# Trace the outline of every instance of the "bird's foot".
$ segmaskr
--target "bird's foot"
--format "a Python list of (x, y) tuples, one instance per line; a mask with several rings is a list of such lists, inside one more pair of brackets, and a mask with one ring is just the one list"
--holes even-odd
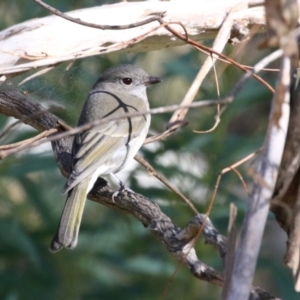
[(133, 190), (132, 190), (129, 188), (125, 186), (123, 182), (120, 182), (120, 186), (119, 190), (114, 193), (113, 193), (112, 197), (112, 201), (115, 202), (115, 198), (122, 194), (126, 192), (129, 193), (127, 192), (132, 193), (134, 193)]

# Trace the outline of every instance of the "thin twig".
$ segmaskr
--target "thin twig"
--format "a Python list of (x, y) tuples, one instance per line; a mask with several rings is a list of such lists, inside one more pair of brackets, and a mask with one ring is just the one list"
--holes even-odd
[(237, 83), (232, 90), (231, 89), (230, 95), (237, 95), (243, 87), (246, 81), (247, 81), (252, 77), (254, 73), (257, 73), (262, 70), (265, 66), (278, 59), (282, 56), (283, 52), (281, 49), (278, 49), (262, 59), (257, 63), (255, 65), (252, 70), (249, 71), (245, 74), (243, 76)]
[(220, 122), (221, 118), (220, 120), (221, 113), (220, 109), (220, 105), (217, 105), (217, 113), (215, 117), (215, 122), (213, 126), (209, 129), (204, 131), (193, 130), (194, 133), (202, 134), (209, 133), (216, 129), (216, 128)]
[(23, 141), (12, 144), (1, 146), (0, 147), (0, 159), (2, 159), (11, 154), (12, 153), (14, 153), (19, 152), (19, 151), (24, 149), (24, 147), (29, 146), (29, 148), (31, 144), (49, 136), (56, 133), (59, 130), (55, 128), (52, 128), (52, 129), (44, 131), (36, 136)]
[(163, 27), (161, 23), (160, 25), (153, 28), (148, 31), (147, 32), (135, 37), (125, 41), (105, 47), (99, 49), (99, 52), (102, 53), (107, 53), (113, 51), (121, 50), (133, 44), (140, 42), (146, 38), (150, 33), (154, 32), (162, 27)]
[(20, 146), (26, 145), (41, 139), (58, 132), (58, 129), (54, 128), (53, 128), (49, 130), (46, 130), (35, 136), (31, 138), (18, 142), (6, 145), (4, 145), (0, 146), (0, 158), (1, 158), (5, 157), (1, 155), (1, 154), (3, 150), (7, 150), (17, 148)]
[(10, 125), (1, 133), (0, 134), (0, 140), (6, 135), (16, 126), (19, 124), (24, 123), (25, 125), (27, 121), (32, 118), (35, 117), (39, 116), (48, 112), (50, 110), (44, 110), (32, 114), (22, 119), (18, 120), (14, 122)]
[[(232, 59), (225, 55), (216, 51), (211, 48), (204, 45), (200, 44), (193, 40), (189, 38), (187, 39), (181, 34), (167, 25), (166, 24), (165, 28), (182, 40), (196, 48), (207, 53), (212, 53), (216, 55), (229, 63), (239, 68), (244, 72), (248, 72), (248, 70), (246, 67)], [(270, 85), (267, 82), (257, 75), (253, 73), (253, 74), (250, 75), (252, 76), (261, 83), (265, 86), (273, 93), (275, 92), (274, 88)], [(162, 23), (162, 20), (158, 22)]]
[(33, 79), (46, 73), (53, 69), (53, 68), (58, 65), (51, 65), (53, 66), (49, 66), (44, 68), (29, 76), (25, 78), (25, 79), (18, 83), (18, 86), (20, 86), (32, 79)]
[(224, 174), (230, 171), (235, 171), (242, 183), (245, 188), (247, 194), (249, 193), (248, 190), (247, 186), (244, 180), (241, 175), (236, 169), (239, 166), (252, 158), (262, 151), (262, 148), (261, 148), (256, 151), (250, 154), (232, 165), (223, 169), (222, 169), (217, 178), (213, 192), (211, 198), (209, 202), (209, 206), (207, 212), (207, 214), (209, 214), (213, 206), (217, 193), (221, 179)]
[(143, 158), (139, 155), (137, 155), (133, 158), (146, 168), (151, 175), (155, 177), (160, 181), (172, 191), (182, 198), (187, 204), (195, 213), (195, 214), (199, 214), (198, 210), (195, 207), (191, 201), (184, 195), (169, 183), (167, 180), (157, 173), (157, 171)]
[[(198, 73), (189, 88), (181, 103), (183, 105), (189, 104), (193, 102), (204, 79), (208, 73), (215, 64), (215, 61), (218, 57), (209, 52), (209, 56), (208, 56), (203, 64), (200, 68)], [(230, 34), (233, 20), (231, 17), (231, 13), (229, 13), (222, 25), (214, 42), (213, 47), (214, 50), (220, 52), (223, 50), (228, 41)], [(169, 121), (171, 124), (176, 121), (182, 121), (185, 117), (189, 109), (183, 109), (173, 114)], [(185, 37), (179, 33), (178, 34), (185, 42), (190, 40), (184, 25), (180, 24), (183, 29), (184, 27)], [(171, 24), (165, 24), (164, 28), (169, 29)], [(162, 20), (158, 21), (162, 24)], [(175, 29), (174, 32), (171, 31), (174, 35)]]
[[(254, 73), (257, 73), (262, 70), (265, 66), (278, 59), (282, 56), (283, 52), (280, 48), (262, 59), (257, 63), (254, 66), (252, 70), (245, 73), (242, 77), (234, 86), (231, 90), (228, 96), (233, 98), (233, 97), (237, 96), (244, 86), (248, 80), (252, 77)], [(220, 114), (222, 114), (226, 108), (226, 106), (224, 106), (221, 111)]]
[[(116, 117), (107, 117), (75, 128), (66, 132), (63, 132), (47, 138), (48, 139), (39, 140), (27, 145), (20, 146), (17, 151), (20, 151), (28, 148), (37, 146), (47, 142), (51, 142), (85, 131), (108, 122), (126, 118), (131, 117), (135, 117), (148, 114), (160, 114), (180, 109), (184, 106), (178, 105), (171, 105), (169, 106), (162, 107), (151, 109), (146, 112), (141, 112), (125, 113), (124, 115)], [(198, 102), (192, 103), (185, 107), (199, 107), (210, 106), (220, 104), (226, 104), (230, 103), (231, 99), (226, 98), (221, 100), (206, 100)], [(16, 152), (16, 149), (12, 149), (4, 151), (3, 155), (7, 156)]]
[(145, 20), (125, 25), (103, 25), (91, 23), (82, 20), (78, 18), (74, 18), (67, 15), (40, 0), (32, 0), (53, 14), (72, 22), (85, 26), (98, 29), (107, 30), (119, 30), (128, 29), (145, 25), (155, 21), (157, 21), (163, 17), (165, 13), (166, 12), (154, 12), (150, 14), (155, 16), (150, 17)]
[(167, 130), (162, 133), (158, 134), (154, 136), (149, 137), (145, 140), (143, 144), (148, 144), (153, 142), (162, 140), (164, 139), (173, 133), (178, 129), (180, 128), (188, 125), (188, 122), (186, 121), (180, 121), (182, 122), (178, 122), (171, 124), (171, 125)]
[(247, 185), (245, 180), (244, 179), (242, 175), (237, 169), (232, 167), (231, 170), (231, 171), (235, 172), (242, 184), (248, 196), (250, 195), (249, 189)]

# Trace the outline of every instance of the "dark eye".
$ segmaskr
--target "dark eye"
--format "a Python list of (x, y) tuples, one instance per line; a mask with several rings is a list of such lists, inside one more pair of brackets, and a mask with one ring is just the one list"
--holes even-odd
[(132, 83), (132, 79), (130, 78), (123, 78), (122, 80), (125, 85), (130, 85)]

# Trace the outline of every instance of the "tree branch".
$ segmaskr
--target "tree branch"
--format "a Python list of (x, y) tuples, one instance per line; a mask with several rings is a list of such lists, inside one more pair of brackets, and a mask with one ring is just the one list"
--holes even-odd
[[(15, 25), (0, 32), (0, 74), (14, 74), (27, 71), (39, 67), (48, 67), (69, 60), (119, 51), (142, 52), (161, 49), (185, 44), (185, 42), (173, 36), (173, 34), (154, 21), (148, 24), (138, 27), (121, 30), (101, 30), (80, 25), (57, 16), (51, 16), (32, 20)], [(262, 3), (255, 7), (238, 7), (239, 0), (216, 0), (207, 5), (207, 0), (199, 0), (193, 1), (189, 0), (190, 4), (183, 6), (180, 1), (158, 1), (126, 2), (83, 9), (66, 13), (70, 17), (98, 25), (100, 19), (103, 26), (122, 26), (126, 24), (138, 23), (142, 20), (148, 19), (154, 16), (163, 16), (163, 22), (170, 23), (182, 22), (190, 37), (196, 41), (214, 38), (230, 11), (234, 11), (234, 21), (232, 26), (239, 29), (237, 35), (247, 32), (246, 28), (250, 27), (254, 24), (262, 28), (265, 24), (264, 9)], [(178, 30), (181, 34), (185, 34), (184, 29), (179, 25), (174, 25), (174, 29)]]
[(104, 30), (120, 30), (132, 28), (141, 26), (158, 20), (163, 17), (164, 13), (164, 12), (160, 13), (156, 13), (152, 14), (155, 16), (151, 17), (150, 17), (145, 20), (138, 22), (125, 25), (119, 25), (121, 26), (115, 25), (102, 25), (86, 22), (81, 20), (77, 18), (73, 18), (63, 13), (40, 0), (32, 0), (52, 13), (53, 14), (72, 22), (85, 26)]
[(268, 131), (266, 136), (264, 145), (256, 171), (253, 188), (251, 193), (245, 218), (242, 225), (241, 234), (236, 250), (230, 284), (228, 289), (228, 293), (225, 299), (248, 299), (255, 270), (258, 255), (266, 222), (272, 196), (276, 181), (283, 153), (289, 119), (289, 115), (290, 61), (285, 55), (282, 59), (282, 67), (277, 85), (270, 116)]
[[(106, 206), (132, 215), (151, 231), (151, 233), (163, 243), (171, 255), (177, 259), (180, 263), (185, 264), (196, 278), (206, 281), (219, 286), (223, 286), (223, 276), (210, 267), (202, 263), (197, 257), (194, 245), (199, 233), (202, 233), (207, 243), (216, 248), (219, 252), (222, 259), (224, 260), (226, 252), (226, 238), (219, 234), (210, 221), (207, 215), (200, 214), (196, 215), (190, 223), (182, 230), (174, 224), (169, 217), (164, 214), (156, 203), (139, 194), (133, 193), (129, 193), (123, 194), (117, 197), (112, 202), (112, 196), (115, 191), (109, 187), (104, 179), (100, 177), (87, 197), (91, 200), (100, 203)], [(14, 117), (35, 128), (40, 131), (48, 130), (56, 126), (60, 120), (51, 113), (45, 110), (42, 106), (16, 90), (0, 90), (0, 114)], [(52, 142), (52, 146), (59, 168), (64, 176), (68, 176), (70, 170), (72, 137), (69, 136), (62, 139), (58, 140)], [(258, 288), (253, 287), (251, 293), (252, 299), (275, 299), (274, 297)], [(61, 126), (59, 130), (64, 130)]]

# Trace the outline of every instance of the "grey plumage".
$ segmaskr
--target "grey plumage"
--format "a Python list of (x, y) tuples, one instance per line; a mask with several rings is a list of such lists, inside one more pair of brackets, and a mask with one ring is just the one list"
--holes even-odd
[[(50, 250), (55, 252), (64, 247), (69, 248), (74, 248), (77, 243), (79, 228), (86, 199), (86, 196), (99, 176), (113, 173), (114, 174), (121, 170), (126, 164), (134, 156), (141, 146), (147, 134), (150, 123), (150, 115), (140, 115), (142, 116), (124, 118), (97, 126), (87, 131), (77, 134), (74, 139), (72, 151), (72, 172), (62, 192), (68, 194), (58, 230), (50, 246)], [(146, 112), (149, 108), (146, 91), (148, 85), (157, 83), (161, 81), (158, 77), (149, 76), (145, 71), (138, 67), (131, 65), (120, 65), (104, 71), (91, 90), (83, 107), (79, 120), (78, 125), (83, 125), (108, 116), (120, 116), (126, 113), (137, 112)]]

